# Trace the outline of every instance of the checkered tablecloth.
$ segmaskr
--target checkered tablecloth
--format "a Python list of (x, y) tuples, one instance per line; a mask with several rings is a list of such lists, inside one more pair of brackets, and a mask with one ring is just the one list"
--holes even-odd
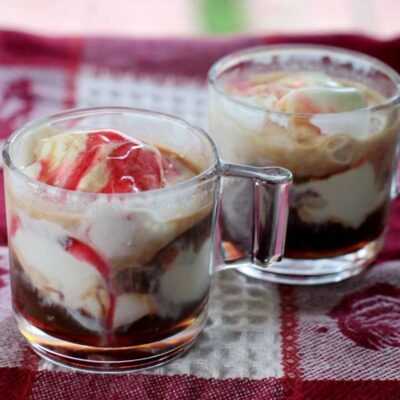
[[(17, 331), (11, 309), (4, 213), (4, 199), (0, 204), (0, 259), (0, 399), (33, 399), (37, 400), (84, 399), (292, 399), (400, 399), (400, 202), (393, 203), (387, 244), (377, 262), (363, 275), (339, 284), (307, 288), (267, 284), (248, 279), (232, 271), (227, 271), (214, 275), (208, 324), (196, 344), (187, 354), (165, 366), (145, 373), (116, 375), (95, 375), (72, 372), (56, 368), (34, 355)], [(0, 35), (0, 138), (5, 139), (16, 128), (35, 117), (72, 107), (119, 105), (151, 109), (178, 115), (200, 126), (205, 126), (207, 109), (206, 74), (209, 67), (218, 58), (239, 48), (270, 43), (301, 42), (335, 45), (356, 49), (378, 57), (400, 70), (400, 39), (382, 42), (358, 36), (286, 37), (185, 40), (53, 39), (3, 31)]]

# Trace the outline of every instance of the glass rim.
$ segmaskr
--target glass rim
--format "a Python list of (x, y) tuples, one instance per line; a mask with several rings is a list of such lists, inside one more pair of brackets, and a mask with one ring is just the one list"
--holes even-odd
[[(297, 118), (309, 118), (317, 116), (320, 118), (332, 118), (337, 115), (344, 116), (352, 115), (357, 113), (374, 112), (400, 104), (400, 75), (390, 66), (376, 58), (360, 52), (334, 46), (329, 46), (301, 43), (299, 44), (288, 44), (266, 45), (251, 47), (231, 53), (217, 60), (211, 67), (208, 73), (207, 79), (210, 86), (226, 99), (247, 109), (269, 113), (278, 117)], [(379, 104), (354, 110), (335, 113), (318, 113), (320, 114), (287, 112), (268, 109), (260, 105), (248, 103), (232, 96), (218, 83), (218, 74), (224, 71), (225, 66), (239, 58), (254, 55), (259, 55), (276, 52), (276, 51), (299, 52), (324, 52), (328, 54), (346, 56), (353, 59), (357, 58), (362, 60), (381, 69), (390, 79), (396, 88), (395, 94)]]
[[(220, 157), (218, 149), (213, 140), (207, 132), (201, 128), (194, 125), (181, 118), (165, 113), (138, 108), (111, 106), (103, 106), (101, 107), (74, 108), (61, 111), (57, 113), (34, 119), (13, 132), (7, 140), (2, 151), (2, 155), (5, 166), (15, 173), (20, 178), (32, 187), (41, 188), (49, 192), (56, 194), (72, 194), (76, 196), (107, 198), (111, 196), (118, 198), (136, 196), (149, 196), (150, 193), (156, 195), (178, 190), (183, 190), (213, 177), (218, 174), (218, 168), (220, 165)], [(10, 152), (15, 141), (24, 135), (48, 123), (61, 122), (71, 119), (87, 116), (92, 116), (108, 114), (117, 114), (120, 113), (127, 113), (152, 116), (167, 121), (178, 124), (185, 128), (194, 131), (206, 139), (211, 148), (214, 159), (206, 169), (200, 173), (186, 180), (167, 187), (137, 192), (110, 193), (86, 192), (62, 188), (45, 183), (28, 176), (13, 162)]]

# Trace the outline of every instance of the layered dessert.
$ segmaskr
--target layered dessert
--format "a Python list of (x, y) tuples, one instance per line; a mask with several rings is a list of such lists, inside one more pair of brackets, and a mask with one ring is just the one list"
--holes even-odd
[(125, 347), (149, 344), (172, 336), (191, 324), (205, 310), (209, 288), (209, 268), (213, 195), (204, 195), (196, 185), (182, 184), (202, 172), (202, 166), (169, 148), (112, 130), (80, 131), (70, 130), (58, 131), (48, 126), (34, 132), (18, 145), (13, 160), (19, 171), (6, 171), (6, 188), (13, 301), (16, 313), (30, 324), (53, 337), (84, 345), (107, 347)]
[[(218, 80), (219, 89), (212, 88), (210, 95), (210, 117), (211, 131), (221, 150), (222, 158), (226, 161), (257, 166), (277, 165), (290, 169), (294, 177), (292, 189), (285, 255), (290, 258), (321, 258), (339, 256), (357, 251), (383, 235), (389, 200), (397, 136), (396, 118), (388, 113), (372, 113), (371, 108), (386, 101), (386, 97), (361, 83), (321, 72), (311, 71), (262, 72), (250, 63), (245, 63), (224, 73)], [(224, 204), (225, 234), (229, 241), (243, 249), (247, 248), (249, 238), (235, 236), (238, 222), (250, 218), (251, 210), (243, 210), (247, 189), (227, 184), (226, 190), (231, 192), (229, 201)]]

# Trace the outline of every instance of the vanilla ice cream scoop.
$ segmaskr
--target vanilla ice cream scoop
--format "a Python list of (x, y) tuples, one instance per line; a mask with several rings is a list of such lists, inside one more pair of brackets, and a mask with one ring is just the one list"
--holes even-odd
[(47, 184), (71, 190), (104, 193), (120, 193), (141, 191), (162, 188), (165, 184), (161, 152), (155, 147), (136, 139), (111, 130), (89, 132), (64, 132), (39, 140), (34, 150), (35, 161), (24, 169), (25, 174)]
[(325, 74), (316, 72), (306, 72), (302, 73), (288, 73), (283, 76), (279, 74), (256, 75), (252, 77), (250, 81), (234, 85), (227, 89), (237, 98), (248, 103), (264, 107), (270, 110), (292, 113), (305, 113), (310, 114), (333, 113), (351, 111), (363, 108), (367, 105), (366, 94), (359, 88), (346, 86), (341, 82)]
[(238, 98), (247, 102), (268, 108), (273, 108), (278, 100), (287, 93), (288, 93), (289, 89), (281, 85), (271, 82), (266, 83), (246, 82), (247, 83), (239, 84), (230, 88), (233, 95)]
[(299, 73), (289, 73), (278, 79), (274, 81), (276, 85), (277, 84), (288, 89), (295, 89), (307, 87), (320, 87), (335, 88), (343, 86), (340, 83), (329, 76), (323, 73), (317, 72), (301, 72)]
[(343, 112), (356, 110), (365, 107), (366, 101), (364, 93), (360, 90), (356, 88), (310, 87), (306, 87), (293, 90), (281, 98), (276, 104), (276, 108), (280, 111), (292, 113), (306, 113), (310, 114), (333, 113)]

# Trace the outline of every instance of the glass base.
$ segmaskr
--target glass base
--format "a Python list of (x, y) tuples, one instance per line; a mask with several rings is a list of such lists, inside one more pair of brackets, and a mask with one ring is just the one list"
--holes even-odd
[(333, 283), (342, 281), (360, 273), (372, 263), (383, 246), (384, 240), (384, 235), (381, 235), (378, 239), (370, 243), (361, 249), (338, 257), (318, 259), (294, 259), (286, 258), (282, 261), (270, 267), (266, 270), (257, 269), (249, 266), (239, 268), (238, 271), (250, 277), (276, 283), (299, 285), (313, 285)]
[(19, 329), (36, 353), (43, 358), (57, 365), (84, 372), (101, 373), (124, 373), (132, 371), (138, 371), (162, 365), (180, 356), (193, 344), (205, 325), (207, 314), (207, 308), (202, 313), (189, 327), (177, 334), (161, 341), (149, 344), (129, 347), (111, 348), (104, 348), (81, 345), (61, 340), (51, 336), (29, 323), (26, 319), (20, 316), (16, 316)]

